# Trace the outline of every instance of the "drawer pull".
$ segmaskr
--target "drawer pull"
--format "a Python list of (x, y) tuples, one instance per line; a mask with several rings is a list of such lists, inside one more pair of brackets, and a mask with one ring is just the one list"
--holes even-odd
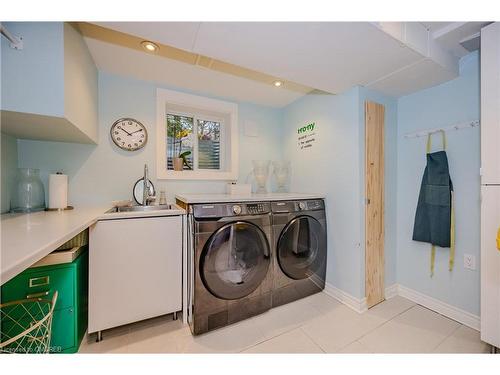
[(36, 298), (41, 297), (48, 296), (50, 292), (50, 290), (45, 292), (35, 293), (26, 295), (26, 299)]
[(50, 281), (50, 277), (48, 276), (42, 276), (44, 277), (30, 278), (29, 281), (29, 287), (37, 287), (47, 285), (49, 285)]

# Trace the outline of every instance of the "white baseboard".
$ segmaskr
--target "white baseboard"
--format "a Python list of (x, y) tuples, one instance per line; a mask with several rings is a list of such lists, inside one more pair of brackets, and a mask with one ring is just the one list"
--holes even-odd
[(325, 293), (334, 298), (348, 307), (359, 313), (363, 313), (363, 312), (367, 311), (366, 298), (359, 299), (341, 290), (328, 283), (326, 283), (324, 291)]
[(385, 288), (385, 297), (386, 299), (390, 299), (398, 295), (398, 284), (393, 284)]
[(419, 292), (401, 285), (397, 285), (398, 295), (399, 295), (438, 313), (476, 330), (480, 331), (480, 317), (461, 309)]
[[(431, 297), (414, 290), (398, 284), (394, 284), (387, 287), (385, 291), (385, 298), (389, 299), (399, 295), (440, 314), (456, 321), (476, 330), (480, 331), (480, 317)], [(364, 313), (367, 309), (366, 298), (359, 299), (339, 289), (326, 282), (324, 292), (358, 313)]]

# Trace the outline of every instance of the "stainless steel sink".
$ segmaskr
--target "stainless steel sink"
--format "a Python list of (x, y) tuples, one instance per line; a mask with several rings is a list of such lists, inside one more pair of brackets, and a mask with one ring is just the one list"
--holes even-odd
[(150, 205), (144, 206), (140, 205), (128, 206), (119, 207), (115, 207), (105, 212), (108, 213), (129, 212), (143, 212), (161, 210), (169, 210), (176, 209), (176, 207), (174, 207), (170, 204), (166, 204), (164, 205)]

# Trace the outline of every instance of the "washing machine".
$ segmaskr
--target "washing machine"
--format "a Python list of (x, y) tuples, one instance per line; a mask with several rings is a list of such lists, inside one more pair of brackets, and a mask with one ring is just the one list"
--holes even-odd
[(199, 204), (192, 205), (189, 210), (189, 218), (192, 229), (191, 259), (187, 259), (191, 265), (188, 303), (189, 307), (188, 321), (193, 335), (201, 334), (261, 313), (270, 309), (272, 304), (272, 292), (273, 278), (271, 210), (269, 202), (235, 203)]
[(324, 200), (320, 199), (312, 200), (280, 201), (271, 203), (274, 246), (273, 257), (273, 270), (274, 274), (273, 283), (272, 306), (276, 307), (322, 291), (325, 286), (327, 254), (327, 227)]

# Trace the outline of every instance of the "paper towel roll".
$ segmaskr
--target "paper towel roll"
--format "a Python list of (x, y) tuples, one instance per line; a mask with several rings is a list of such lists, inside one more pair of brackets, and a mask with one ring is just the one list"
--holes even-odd
[(66, 208), (67, 206), (68, 180), (68, 176), (63, 174), (49, 174), (49, 208), (62, 209)]

